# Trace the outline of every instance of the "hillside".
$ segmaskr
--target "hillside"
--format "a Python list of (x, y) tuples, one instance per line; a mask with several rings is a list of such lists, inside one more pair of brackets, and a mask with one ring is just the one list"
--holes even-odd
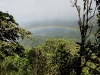
[[(47, 38), (63, 38), (67, 40), (72, 39), (74, 39), (76, 41), (81, 41), (79, 40), (80, 38), (80, 33), (78, 27), (77, 21), (45, 21), (47, 22), (41, 21), (43, 22), (34, 22), (28, 23), (24, 25), (23, 24), (23, 28), (25, 28), (25, 29), (30, 31), (34, 34), (31, 36), (35, 38), (35, 41), (34, 41), (27, 39), (21, 40), (20, 43), (22, 45), (26, 48), (37, 46), (43, 43), (46, 39)], [(92, 34), (90, 38), (94, 36)]]

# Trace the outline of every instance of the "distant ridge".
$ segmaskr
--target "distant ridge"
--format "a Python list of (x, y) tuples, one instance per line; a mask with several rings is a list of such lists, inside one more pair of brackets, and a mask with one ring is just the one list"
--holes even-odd
[(24, 28), (27, 30), (31, 31), (33, 34), (34, 39), (35, 37), (35, 41), (32, 41), (28, 39), (21, 40), (20, 42), (23, 46), (27, 47), (31, 46), (29, 47), (37, 46), (41, 44), (45, 41), (46, 38), (63, 38), (67, 40), (70, 39), (74, 39), (76, 41), (80, 41), (80, 32), (78, 26), (77, 21), (48, 21), (50, 22), (46, 21), (47, 22), (44, 21), (40, 22), (35, 22), (27, 23), (27, 25), (24, 25), (23, 29)]

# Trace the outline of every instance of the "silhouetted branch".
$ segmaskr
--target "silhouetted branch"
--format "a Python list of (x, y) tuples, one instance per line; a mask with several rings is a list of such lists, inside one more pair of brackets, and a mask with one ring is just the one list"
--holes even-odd
[[(90, 4), (89, 4), (89, 1), (87, 0), (87, 20), (86, 20), (86, 26), (87, 26), (86, 33), (87, 33), (88, 27), (90, 26), (88, 24), (89, 21), (95, 15), (95, 11), (96, 11), (96, 6), (93, 15), (91, 17), (88, 18), (89, 11), (90, 12), (90, 14), (92, 13), (90, 11), (93, 10), (91, 9), (92, 0), (90, 1)], [(93, 27), (91, 28), (89, 33), (90, 33), (88, 36), (86, 36), (86, 40), (89, 36), (91, 33)], [(89, 7), (88, 5), (90, 5)], [(85, 35), (86, 35), (86, 34)]]
[(90, 16), (88, 20), (90, 20), (92, 18), (94, 18), (92, 17), (96, 14), (95, 13), (97, 7), (96, 6), (93, 14), (91, 17)]
[(91, 27), (89, 28), (91, 28), (89, 33), (86, 37), (85, 39), (87, 39), (90, 35), (92, 31), (93, 27), (91, 24)]
[(77, 5), (77, 0), (73, 0), (76, 2), (74, 2), (71, 0), (69, 1), (72, 3), (73, 7), (75, 6), (78, 12), (79, 21), (78, 24), (79, 22), (80, 32), (82, 30), (81, 27), (82, 23), (80, 14), (80, 10), (81, 10), (80, 6)]
[(97, 31), (95, 34), (96, 39), (95, 37), (95, 39), (97, 43), (97, 45), (99, 41), (97, 40), (98, 34), (100, 31), (100, 29), (98, 30)]

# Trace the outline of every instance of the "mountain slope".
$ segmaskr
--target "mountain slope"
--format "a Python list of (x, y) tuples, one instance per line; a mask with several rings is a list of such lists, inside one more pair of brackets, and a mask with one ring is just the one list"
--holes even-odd
[(39, 22), (34, 22), (28, 23), (24, 25), (23, 24), (23, 28), (25, 28), (27, 30), (31, 31), (33, 34), (34, 39), (35, 37), (35, 41), (34, 41), (27, 39), (21, 40), (20, 43), (21, 44), (25, 47), (29, 48), (30, 47), (37, 46), (41, 44), (45, 41), (46, 38), (64, 38), (68, 40), (69, 39), (75, 39), (76, 41), (80, 41), (80, 33), (78, 27), (77, 21), (43, 21)]

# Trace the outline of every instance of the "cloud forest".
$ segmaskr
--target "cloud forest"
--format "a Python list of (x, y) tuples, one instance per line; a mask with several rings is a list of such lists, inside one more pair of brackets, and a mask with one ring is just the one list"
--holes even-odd
[[(77, 20), (71, 21), (73, 20), (67, 21), (58, 20), (54, 21), (46, 21), (36, 22), (36, 21), (28, 23), (22, 27), (17, 23), (13, 15), (12, 15), (8, 12), (4, 12), (0, 9), (0, 75), (100, 75), (100, 1), (98, 0), (82, 0), (83, 6), (84, 7), (79, 6), (78, 4), (78, 0), (69, 0), (71, 4), (73, 9), (76, 9), (78, 18), (75, 19)], [(93, 3), (95, 4), (95, 7), (91, 8)]]

